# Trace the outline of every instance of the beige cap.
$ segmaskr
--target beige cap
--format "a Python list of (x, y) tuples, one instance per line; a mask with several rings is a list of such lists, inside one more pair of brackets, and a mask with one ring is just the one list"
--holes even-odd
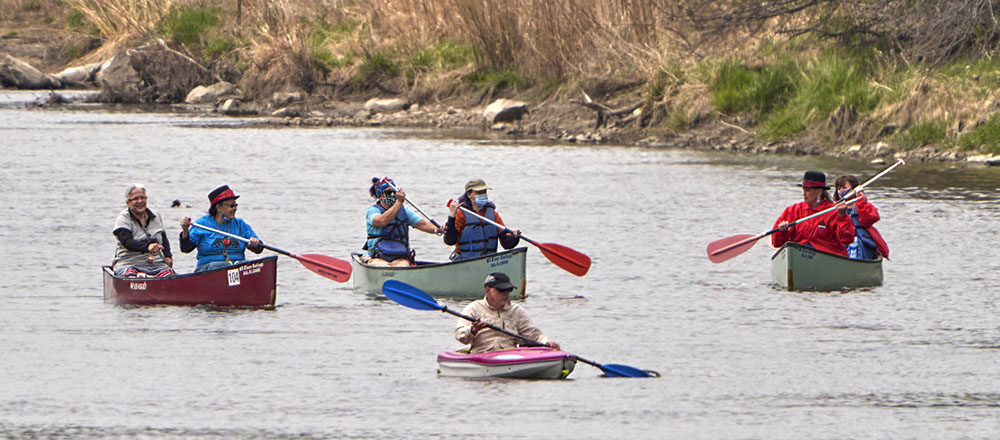
[(466, 183), (465, 187), (465, 191), (473, 190), (476, 191), (481, 191), (490, 189), (492, 188), (488, 188), (484, 180), (482, 179), (473, 179)]

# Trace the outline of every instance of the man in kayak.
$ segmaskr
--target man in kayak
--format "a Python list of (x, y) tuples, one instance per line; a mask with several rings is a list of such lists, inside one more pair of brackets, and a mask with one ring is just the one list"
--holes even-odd
[(511, 231), (498, 228), (479, 218), (469, 215), (459, 208), (463, 207), (500, 225), (505, 225), (497, 211), (495, 204), (489, 200), (487, 195), (488, 187), (483, 179), (474, 179), (465, 184), (465, 193), (455, 202), (449, 203), (449, 216), (445, 226), (444, 241), (446, 245), (455, 245), (455, 250), (451, 255), (451, 260), (456, 261), (496, 253), (498, 249), (498, 242), (505, 249), (512, 249), (518, 245), (520, 230)]
[(463, 318), (459, 320), (455, 332), (456, 339), (461, 343), (471, 345), (470, 353), (479, 353), (514, 348), (521, 344), (521, 340), (493, 330), (487, 327), (488, 323), (545, 344), (555, 349), (560, 349), (559, 344), (550, 340), (533, 324), (522, 305), (510, 303), (510, 293), (515, 287), (507, 275), (501, 272), (494, 272), (487, 276), (484, 283), (485, 291), (484, 298), (472, 302), (463, 309), (462, 314), (479, 319), (479, 321), (471, 322)]
[(800, 185), (803, 190), (803, 201), (787, 207), (773, 225), (779, 230), (771, 236), (772, 245), (777, 248), (789, 241), (809, 246), (818, 250), (848, 257), (847, 246), (853, 242), (855, 234), (855, 227), (847, 215), (845, 207), (792, 226), (790, 224), (800, 219), (835, 206), (828, 191), (825, 173), (814, 171), (806, 171)]
[(117, 237), (117, 249), (112, 268), (117, 276), (134, 277), (159, 277), (176, 275), (172, 268), (173, 261), (169, 243), (161, 219), (146, 207), (148, 199), (144, 185), (134, 184), (126, 190), (126, 207), (117, 218), (112, 232)]
[(409, 228), (412, 227), (431, 234), (438, 233), (438, 229), (432, 223), (404, 205), (406, 194), (401, 189), (397, 192), (395, 182), (387, 177), (380, 179), (373, 176), (369, 194), (376, 199), (375, 204), (369, 207), (366, 214), (366, 222), (368, 238), (364, 247), (365, 253), (362, 257), (362, 261), (368, 264), (379, 266), (409, 266), (412, 262), (413, 258), (409, 244)]

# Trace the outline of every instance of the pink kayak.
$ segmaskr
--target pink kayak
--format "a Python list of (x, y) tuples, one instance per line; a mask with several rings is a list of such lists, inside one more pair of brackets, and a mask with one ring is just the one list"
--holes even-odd
[(518, 348), (475, 354), (455, 352), (444, 352), (439, 354), (437, 358), (439, 365), (438, 373), (443, 376), (474, 377), (494, 377), (540, 379), (564, 379), (574, 370), (577, 359), (574, 355), (546, 347), (522, 347)]

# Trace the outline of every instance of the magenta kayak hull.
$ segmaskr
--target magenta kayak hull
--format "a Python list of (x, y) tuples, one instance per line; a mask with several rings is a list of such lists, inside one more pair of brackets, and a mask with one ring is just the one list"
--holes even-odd
[(577, 359), (574, 355), (546, 347), (523, 347), (519, 348), (475, 354), (453, 352), (444, 352), (439, 354), (437, 358), (439, 365), (438, 373), (442, 376), (467, 377), (490, 377), (536, 379), (564, 379), (574, 370)]

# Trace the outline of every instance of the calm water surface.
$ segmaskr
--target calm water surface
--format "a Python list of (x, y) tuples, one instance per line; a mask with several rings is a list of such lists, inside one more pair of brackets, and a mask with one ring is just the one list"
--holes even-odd
[[(3, 305), (0, 309), (0, 438), (678, 438), (731, 439), (754, 438), (998, 438), (1000, 424), (1000, 169), (910, 164), (880, 179), (868, 193), (884, 217), (878, 226), (892, 247), (883, 287), (861, 292), (787, 293), (769, 287), (769, 248), (764, 241), (736, 259), (715, 266), (704, 256), (707, 243), (733, 234), (765, 232), (785, 206), (801, 199), (796, 184), (805, 168), (870, 176), (883, 168), (834, 158), (761, 156), (602, 146), (552, 146), (434, 136), (430, 133), (367, 129), (234, 129), (229, 119), (85, 109), (39, 110), (24, 107), (36, 95), (0, 91), (0, 265)], [(317, 276), (289, 258), (280, 258), (277, 309), (256, 311), (171, 307), (122, 308), (103, 302), (100, 266), (112, 262), (115, 242), (110, 232), (128, 184), (137, 181), (149, 186), (150, 207), (164, 218), (175, 249), (180, 217), (203, 214), (209, 190), (227, 183), (242, 195), (239, 212), (269, 244), (300, 253), (315, 252), (346, 259), (362, 245), (369, 178), (390, 174), (426, 212), (443, 222), (446, 201), (458, 195), (468, 178), (484, 177), (505, 220), (536, 240), (564, 244), (592, 256), (594, 266), (585, 277), (577, 278), (552, 265), (535, 249), (529, 250), (527, 308), (538, 326), (567, 350), (598, 361), (660, 371), (662, 379), (601, 379), (600, 370), (581, 363), (568, 382), (469, 380), (436, 377), (436, 353), (460, 347), (451, 337), (454, 319), (441, 313), (412, 310)], [(450, 250), (437, 237), (415, 232), (412, 241), (423, 259), (445, 259)], [(175, 266), (186, 271), (194, 267), (193, 254), (180, 254)], [(168, 208), (175, 198), (191, 207)]]

